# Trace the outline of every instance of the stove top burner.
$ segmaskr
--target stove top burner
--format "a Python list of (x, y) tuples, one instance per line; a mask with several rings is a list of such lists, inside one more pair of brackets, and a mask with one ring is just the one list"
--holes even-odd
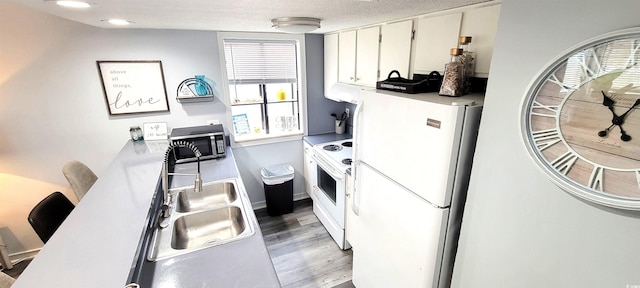
[(342, 140), (320, 143), (313, 146), (314, 153), (316, 157), (323, 161), (319, 161), (318, 164), (329, 165), (333, 168), (346, 173), (347, 168), (351, 167), (352, 159), (352, 139), (342, 139)]
[(332, 151), (330, 152), (338, 151), (342, 150), (342, 147), (334, 144), (331, 144), (323, 146), (323, 149), (327, 151)]

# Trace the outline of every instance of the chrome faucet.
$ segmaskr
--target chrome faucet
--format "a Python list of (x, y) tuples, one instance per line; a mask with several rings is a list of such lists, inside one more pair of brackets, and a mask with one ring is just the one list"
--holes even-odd
[[(169, 145), (165, 153), (162, 170), (162, 177), (161, 181), (163, 192), (163, 203), (160, 209), (160, 221), (159, 226), (162, 228), (166, 228), (170, 222), (168, 220), (171, 213), (170, 205), (172, 201), (168, 186), (169, 179), (169, 175), (176, 176), (195, 176), (194, 191), (198, 193), (202, 191), (202, 182), (200, 170), (200, 158), (202, 155), (198, 148), (193, 143), (185, 141), (178, 141)], [(177, 147), (185, 147), (190, 149), (196, 157), (197, 163), (197, 174), (173, 173), (169, 173), (169, 155)]]

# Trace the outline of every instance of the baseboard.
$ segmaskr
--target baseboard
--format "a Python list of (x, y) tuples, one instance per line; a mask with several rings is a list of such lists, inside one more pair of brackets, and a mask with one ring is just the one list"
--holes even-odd
[[(266, 201), (259, 201), (257, 202), (253, 202), (251, 203), (253, 210), (256, 210), (266, 208)], [(310, 198), (309, 196), (310, 195), (305, 192), (297, 194), (295, 194), (293, 196), (293, 201), (297, 201), (305, 199)]]
[(33, 249), (10, 254), (8, 255), (12, 265), (14, 265), (28, 259), (32, 259), (38, 254), (41, 249), (42, 248), (35, 248), (37, 249)]
[(12, 261), (16, 260), (20, 260), (24, 258), (32, 258), (36, 256), (42, 248), (35, 248), (37, 249), (33, 249), (10, 254), (10, 258), (12, 258)]

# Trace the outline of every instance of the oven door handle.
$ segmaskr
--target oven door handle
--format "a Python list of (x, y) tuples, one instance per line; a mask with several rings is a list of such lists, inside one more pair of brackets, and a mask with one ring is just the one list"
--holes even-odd
[(332, 177), (337, 180), (342, 181), (344, 177), (343, 173), (341, 173), (337, 171), (323, 159), (319, 158), (315, 153), (312, 156), (313, 159), (316, 160), (316, 164), (323, 170), (329, 174)]

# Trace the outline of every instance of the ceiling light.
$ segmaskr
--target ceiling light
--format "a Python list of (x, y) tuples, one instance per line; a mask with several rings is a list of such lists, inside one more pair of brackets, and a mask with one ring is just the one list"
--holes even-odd
[(299, 34), (300, 33), (307, 33), (320, 28), (320, 19), (316, 18), (304, 17), (283, 17), (277, 18), (271, 20), (273, 28), (282, 32)]
[(128, 25), (134, 22), (122, 19), (110, 19), (108, 20), (103, 20), (113, 25), (122, 26)]
[(85, 2), (79, 1), (56, 1), (56, 4), (61, 6), (73, 8), (89, 8), (90, 6), (90, 4)]

